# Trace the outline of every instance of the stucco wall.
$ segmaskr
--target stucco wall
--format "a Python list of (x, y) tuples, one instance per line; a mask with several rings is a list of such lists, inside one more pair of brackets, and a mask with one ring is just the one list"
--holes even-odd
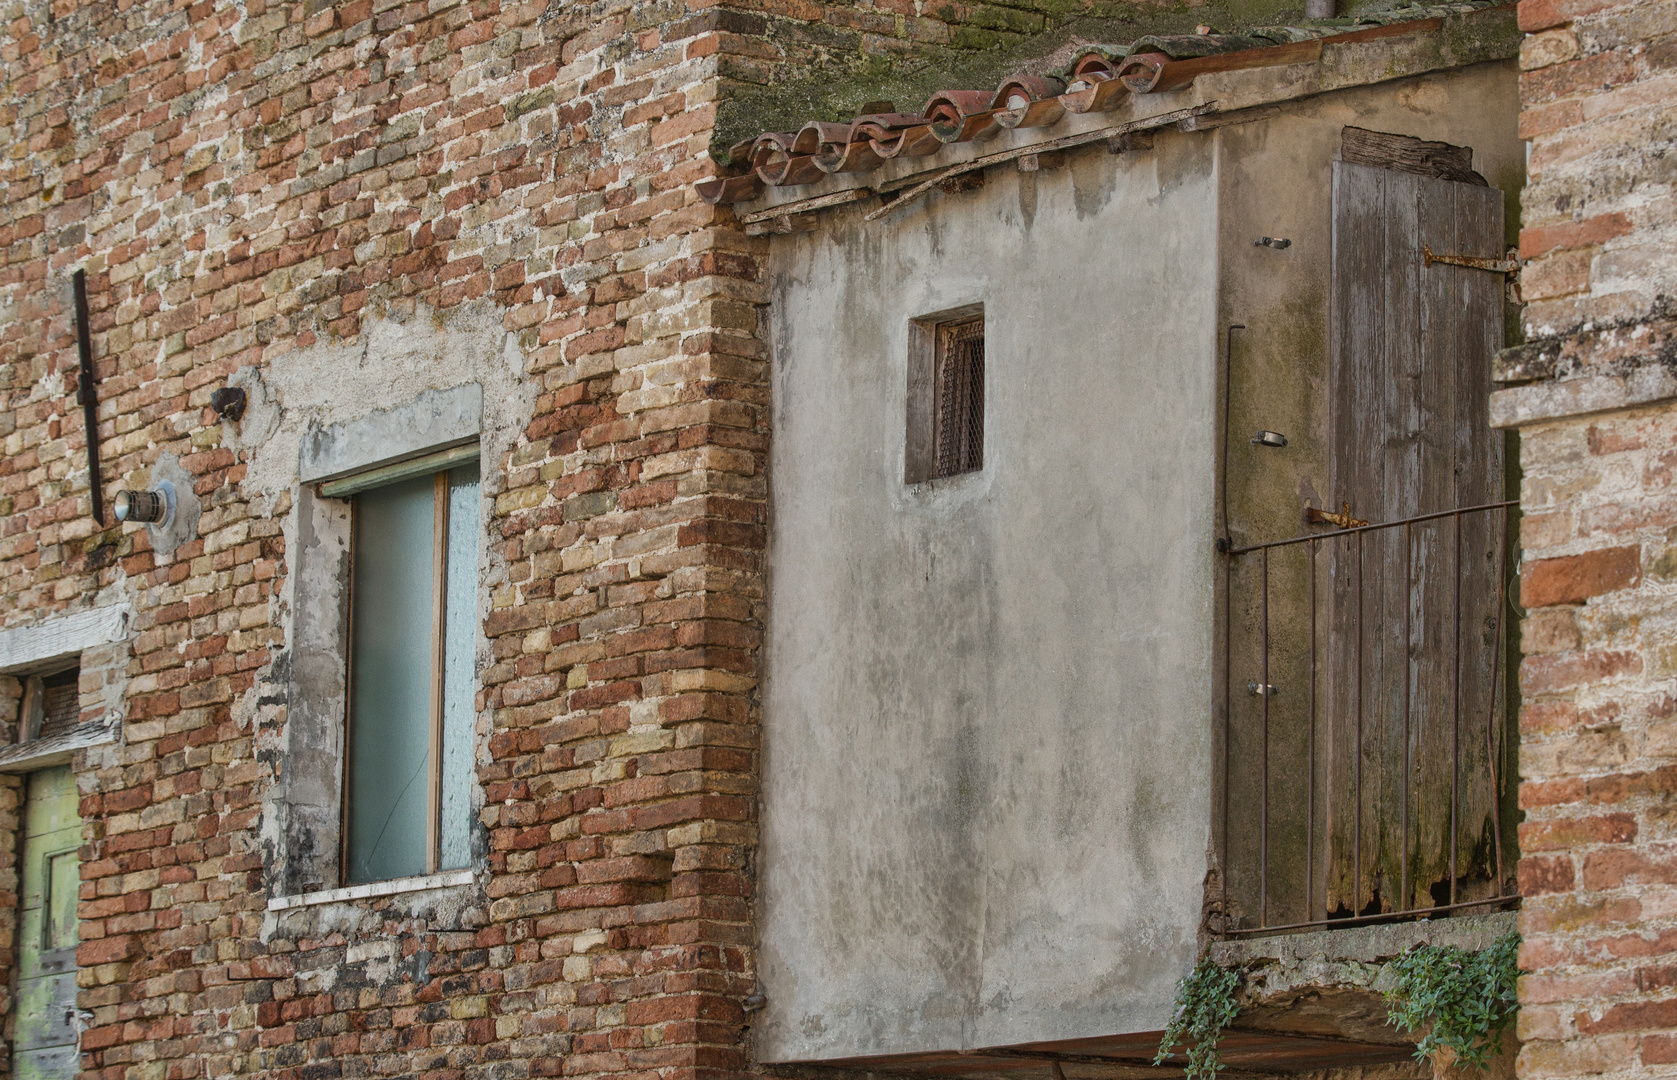
[[(766, 1062), (967, 1047), (1158, 1028), (1195, 950), (1209, 826), (1209, 661), (1211, 652), (1216, 178), (1210, 137), (1167, 133), (1149, 154), (1081, 153), (1053, 172), (990, 171), (984, 190), (942, 197), (869, 224), (857, 213), (834, 214), (817, 233), (777, 238), (774, 249), (772, 517), (760, 903), (761, 979), (768, 1006), (755, 1026), (755, 1051)], [(985, 305), (987, 366), (985, 466), (980, 473), (909, 487), (903, 481), (909, 319), (974, 302)]]

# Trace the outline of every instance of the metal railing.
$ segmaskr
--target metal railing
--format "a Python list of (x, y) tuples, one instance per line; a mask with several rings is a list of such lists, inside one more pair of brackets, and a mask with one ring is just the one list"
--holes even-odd
[(1504, 663), (1510, 502), (1495, 502), (1273, 542), (1225, 548), (1220, 827), (1221, 922), (1213, 931), (1232, 935), (1355, 924), (1509, 904), (1517, 899), (1504, 832), (1509, 761)]

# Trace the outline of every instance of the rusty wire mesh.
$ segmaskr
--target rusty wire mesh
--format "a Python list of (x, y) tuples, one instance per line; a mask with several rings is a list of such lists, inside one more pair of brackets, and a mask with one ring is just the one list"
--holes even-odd
[(984, 327), (981, 319), (938, 327), (936, 476), (945, 477), (981, 469), (983, 464), (984, 419)]

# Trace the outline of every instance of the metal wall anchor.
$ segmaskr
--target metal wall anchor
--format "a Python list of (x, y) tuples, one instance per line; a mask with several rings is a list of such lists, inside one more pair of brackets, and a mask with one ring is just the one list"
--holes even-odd
[(1305, 507), (1306, 521), (1310, 524), (1328, 524), (1343, 529), (1360, 528), (1368, 526), (1368, 522), (1351, 516), (1348, 501), (1343, 504), (1342, 511), (1338, 513), (1327, 512), (1310, 506)]
[(1520, 262), (1511, 249), (1507, 258), (1501, 259), (1452, 255), (1441, 255), (1433, 253), (1425, 244), (1423, 250), (1424, 265), (1430, 267), (1436, 263), (1459, 266), (1506, 274), (1517, 273), (1520, 269)]
[(1291, 244), (1291, 240), (1286, 238), (1269, 237), (1267, 236), (1253, 242), (1254, 246), (1268, 247), (1274, 249), (1279, 250), (1288, 248)]
[(1262, 696), (1266, 694), (1271, 697), (1277, 696), (1280, 691), (1279, 687), (1273, 684), (1261, 684), (1255, 680), (1248, 683), (1248, 689), (1251, 694), (1255, 696)]

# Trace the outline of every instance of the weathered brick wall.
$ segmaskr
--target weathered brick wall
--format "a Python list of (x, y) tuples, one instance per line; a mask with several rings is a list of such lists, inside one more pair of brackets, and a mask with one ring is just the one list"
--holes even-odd
[[(741, 47), (704, 4), (314, 3), (13, 3), (3, 36), (0, 313), (0, 623), (124, 599), (135, 606), (123, 745), (78, 757), (85, 831), (80, 1005), (91, 1014), (82, 1063), (89, 1074), (152, 1080), (258, 1072), (295, 1077), (445, 1073), (704, 1076), (745, 1066), (740, 999), (752, 990), (749, 923), (765, 439), (755, 240), (726, 228), (689, 186), (715, 168), (707, 155), (720, 59)], [(356, 339), (372, 320), (449, 312), (468, 302), (497, 304), (539, 392), (533, 421), (505, 460), (487, 463), (496, 557), (508, 572), (493, 594), (494, 665), (481, 673), (487, 745), (488, 883), (463, 904), (388, 900), (267, 914), (259, 833), (284, 760), (271, 751), (285, 716), (285, 501), (254, 500), (241, 487), (249, 459), (206, 405), (237, 368), (269, 366), (307, 345)], [(75, 266), (88, 270), (107, 491), (172, 455), (196, 481), (200, 537), (159, 559), (140, 530), (91, 523), (67, 281)], [(14, 887), (0, 856), (0, 901)], [(0, 834), (17, 799), (5, 789)]]
[(1522, 440), (1525, 484), (1523, 601), (1529, 611), (1523, 627), (1522, 802), (1528, 816), (1520, 832), (1523, 946), (1522, 1076), (1668, 1075), (1677, 1058), (1677, 889), (1677, 855), (1671, 814), (1677, 783), (1677, 547), (1670, 532), (1677, 523), (1670, 448), (1677, 443), (1677, 411), (1659, 406), (1527, 427)]
[(1528, 344), (1505, 354), (1492, 412), (1522, 433), (1523, 527), (1522, 796), (1523, 965), (1520, 1076), (1670, 1076), (1677, 1061), (1677, 834), (1671, 810), (1677, 787), (1677, 496), (1674, 486), (1677, 406), (1671, 399), (1669, 301), (1677, 281), (1670, 161), (1672, 89), (1677, 86), (1677, 8), (1669, 3), (1617, 3), (1600, 0), (1522, 0), (1522, 134), (1532, 142), (1521, 239)]

